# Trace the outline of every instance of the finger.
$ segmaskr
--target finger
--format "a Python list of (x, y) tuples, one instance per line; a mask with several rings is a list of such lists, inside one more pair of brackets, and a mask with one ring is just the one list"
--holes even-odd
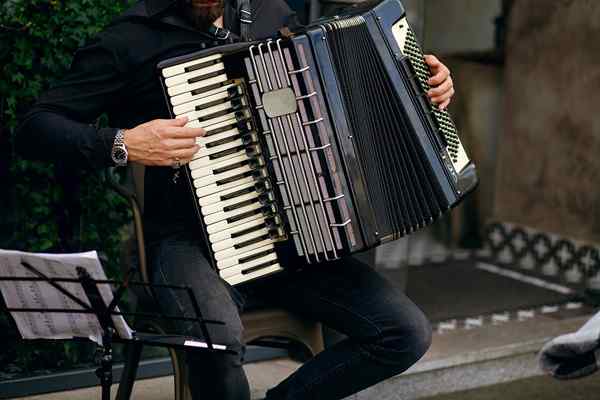
[(189, 163), (197, 153), (200, 149), (200, 146), (196, 145), (194, 147), (185, 149), (176, 150), (169, 152), (167, 156), (159, 161), (156, 165), (173, 167), (178, 164), (182, 166)]
[(447, 108), (451, 101), (451, 99), (447, 99), (438, 106), (439, 109), (441, 110), (445, 110)]
[(166, 125), (169, 126), (182, 127), (186, 125), (188, 121), (188, 117), (184, 116), (180, 117), (173, 119), (160, 120)]
[(443, 82), (450, 76), (450, 72), (449, 69), (444, 66), (442, 66), (430, 79), (429, 77), (428, 84), (431, 86), (437, 86), (441, 84)]
[(199, 146), (195, 146), (192, 148), (183, 149), (172, 152), (172, 159), (174, 160), (179, 159), (180, 163), (182, 164), (189, 162), (200, 149), (200, 147)]
[(173, 150), (189, 149), (197, 146), (196, 141), (195, 139), (191, 138), (178, 138), (176, 139), (168, 139), (164, 141), (164, 143), (168, 149)]
[(433, 55), (425, 55), (424, 57), (426, 64), (433, 68), (438, 66), (442, 64), (441, 63), (438, 58)]
[(432, 98), (432, 97), (436, 97), (441, 95), (448, 91), (453, 87), (453, 83), (451, 79), (449, 78), (448, 78), (438, 86), (429, 90), (428, 92), (428, 96)]
[(171, 127), (166, 131), (170, 137), (177, 138), (196, 138), (201, 137), (206, 135), (206, 131), (202, 128), (198, 128), (176, 127)]
[(454, 89), (452, 89), (440, 96), (432, 98), (431, 100), (434, 104), (438, 104), (440, 105), (445, 101), (451, 98), (454, 94)]

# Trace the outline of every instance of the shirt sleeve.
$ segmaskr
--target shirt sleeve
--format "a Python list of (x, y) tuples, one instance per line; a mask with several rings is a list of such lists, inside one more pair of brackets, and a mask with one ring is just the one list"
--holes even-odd
[(100, 168), (112, 165), (111, 150), (117, 129), (113, 128), (98, 129), (94, 124), (95, 120), (110, 108), (110, 102), (116, 98), (125, 85), (124, 71), (120, 70), (115, 52), (110, 49), (100, 37), (95, 42), (77, 51), (70, 68), (63, 80), (43, 94), (23, 119), (17, 131), (16, 142), (17, 151), (25, 158), (52, 161), (60, 161), (73, 166), (93, 168)]

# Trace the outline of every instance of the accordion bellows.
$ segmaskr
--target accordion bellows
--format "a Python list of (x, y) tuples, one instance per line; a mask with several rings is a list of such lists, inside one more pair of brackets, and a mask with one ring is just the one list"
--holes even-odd
[(188, 115), (188, 126), (203, 127), (208, 135), (198, 140), (201, 148), (186, 170), (202, 229), (205, 234), (211, 258), (223, 278), (234, 285), (282, 270), (279, 254), (292, 243), (296, 253), (310, 263), (333, 260), (398, 238), (430, 224), (455, 205), (478, 184), (476, 172), (461, 143), (450, 115), (430, 104), (427, 96), (429, 72), (400, 2), (387, 0), (371, 10), (308, 27), (292, 36), (253, 43), (241, 43), (219, 47), (161, 62), (158, 67), (168, 103), (173, 116)]

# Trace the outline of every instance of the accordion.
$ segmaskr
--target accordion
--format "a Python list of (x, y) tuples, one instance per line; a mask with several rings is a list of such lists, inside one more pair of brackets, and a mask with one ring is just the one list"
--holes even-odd
[(172, 117), (188, 116), (188, 126), (205, 128), (206, 136), (198, 139), (200, 149), (185, 171), (213, 265), (228, 283), (235, 285), (283, 270), (282, 252), (292, 248), (309, 264), (332, 260), (402, 237), (430, 224), (462, 200), (478, 184), (475, 167), (466, 154), (450, 115), (431, 104), (426, 95), (430, 73), (414, 34), (407, 22), (402, 4), (396, 0), (386, 0), (374, 8), (307, 27), (293, 34), (263, 41), (226, 45), (163, 61), (157, 67)]

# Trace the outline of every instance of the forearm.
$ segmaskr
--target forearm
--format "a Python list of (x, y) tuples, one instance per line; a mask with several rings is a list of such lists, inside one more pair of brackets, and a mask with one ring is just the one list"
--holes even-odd
[(18, 129), (16, 137), (16, 150), (23, 158), (50, 161), (58, 161), (76, 167), (98, 169), (112, 165), (111, 150), (117, 129), (107, 128), (98, 129), (94, 125), (78, 122), (52, 111), (41, 109), (33, 110), (24, 119)]

